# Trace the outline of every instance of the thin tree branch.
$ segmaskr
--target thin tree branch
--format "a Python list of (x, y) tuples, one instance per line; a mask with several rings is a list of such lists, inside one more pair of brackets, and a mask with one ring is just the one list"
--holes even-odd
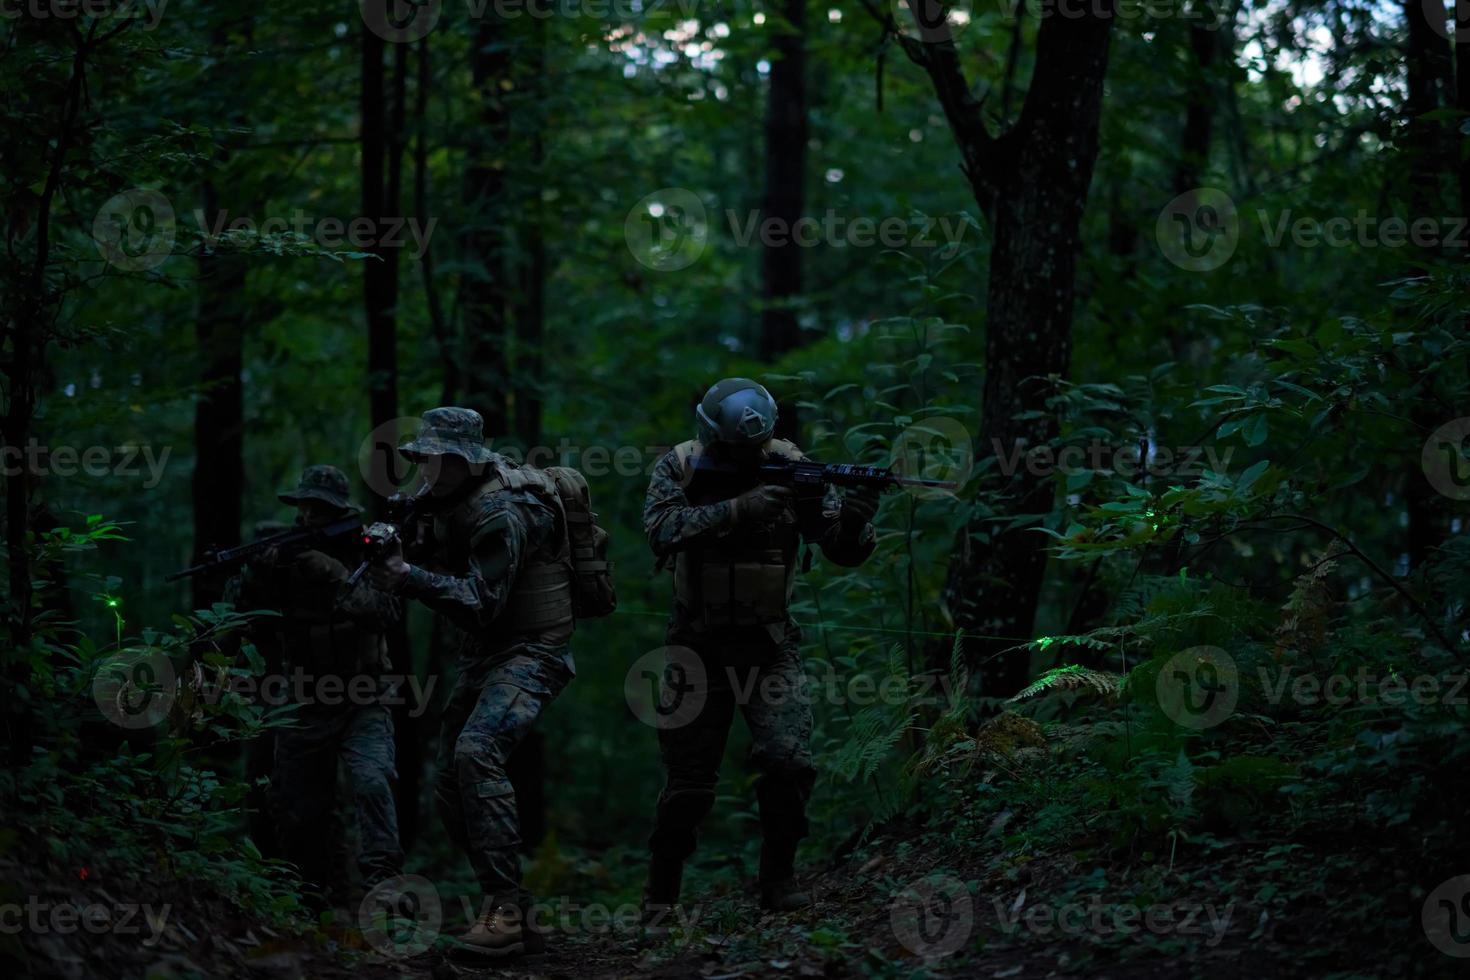
[(1391, 586), (1422, 618), (1447, 651), (1459, 657), (1458, 649), (1441, 629), (1427, 610), (1403, 585), (1380, 566), (1346, 535), (1330, 525), (1311, 517), (1297, 514), (1280, 514), (1260, 519), (1288, 519), (1300, 521), (1330, 534), (1339, 540), (1380, 578)]

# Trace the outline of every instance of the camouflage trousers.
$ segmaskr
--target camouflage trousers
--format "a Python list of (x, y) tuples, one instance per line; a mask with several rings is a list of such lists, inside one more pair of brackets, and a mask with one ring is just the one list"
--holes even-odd
[(519, 848), (521, 841), (516, 799), (505, 766), (515, 747), (575, 675), (573, 661), (567, 648), (525, 644), (488, 656), (472, 650), (459, 657), (459, 674), (443, 715), (435, 793), (440, 813), (451, 839), (467, 854), (486, 898), (496, 903), (529, 901), (529, 897), (521, 887)]
[(335, 878), (331, 863), (337, 852), (330, 839), (336, 798), (338, 762), (345, 763), (349, 778), (359, 837), (357, 864), (366, 885), (402, 873), (403, 852), (399, 841), (393, 785), (396, 780), (393, 725), (388, 709), (380, 704), (328, 709), (305, 707), (298, 715), (298, 727), (280, 730), (277, 735), (271, 794), (283, 855), (298, 866), (306, 880), (326, 888)]
[(688, 633), (670, 632), (670, 650), (692, 651), (699, 669), (692, 671), (673, 661), (690, 653), (670, 654), (670, 669), (681, 673), (682, 697), (691, 698), (684, 710), (675, 709), (657, 732), (666, 779), (656, 807), (655, 827), (648, 844), (653, 855), (681, 862), (695, 851), (698, 825), (711, 809), (727, 740), (737, 707), (751, 734), (751, 758), (759, 772), (756, 794), (764, 843), (787, 864), (807, 831), (806, 807), (815, 777), (810, 748), (813, 719), (799, 646), (799, 632), (792, 625), (784, 640), (768, 651), (712, 642)]

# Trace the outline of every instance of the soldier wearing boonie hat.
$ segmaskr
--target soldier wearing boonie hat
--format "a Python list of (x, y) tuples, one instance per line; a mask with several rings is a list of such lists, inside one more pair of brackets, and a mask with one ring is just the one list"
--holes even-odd
[(478, 412), (467, 408), (444, 407), (431, 410), (423, 414), (420, 429), (415, 438), (398, 449), (409, 460), (422, 461), (429, 456), (456, 455), (475, 465), (489, 463), (501, 458), (484, 444), (482, 419)]
[(520, 837), (515, 796), (505, 768), (511, 751), (576, 673), (568, 644), (574, 627), (569, 545), (563, 508), (551, 479), (534, 468), (522, 468), (484, 446), (482, 416), (468, 408), (440, 407), (424, 413), (418, 434), (398, 451), (421, 465), (435, 505), (428, 547), (441, 574), (407, 563), (397, 538), (369, 572), (376, 586), (420, 601), (464, 631), (456, 683), (444, 712), (435, 796), (449, 834), (469, 858), (484, 894), (483, 914), (459, 940), (458, 950), (495, 959), (544, 950), (545, 940), (530, 917), (531, 895), (521, 886)]
[(344, 512), (359, 513), (362, 509), (350, 500), (348, 480), (344, 473), (335, 466), (321, 464), (305, 467), (295, 489), (278, 493), (278, 499), (286, 504), (299, 505), (309, 500), (320, 501), (330, 505)]
[[(314, 697), (323, 677), (341, 677), (339, 691), (359, 690), (354, 678), (369, 675), (381, 683), (387, 664), (386, 631), (401, 617), (401, 602), (363, 581), (346, 590), (349, 569), (362, 562), (362, 536), (350, 534), (322, 541), (314, 548), (281, 558), (269, 553), (262, 562), (244, 567), (229, 591), (238, 608), (273, 609), (282, 615), (259, 626), (267, 648), (288, 678), (301, 677), (303, 684), (289, 683), (286, 690), (304, 695), (295, 726), (277, 732), (270, 798), (283, 855), (298, 866), (304, 879), (329, 895), (340, 883), (333, 819), (339, 761), (347, 764), (358, 827), (357, 863), (366, 887), (402, 872), (403, 853), (399, 841), (393, 785), (396, 779), (393, 724), (387, 707), (375, 697), (361, 704), (348, 697)], [(348, 478), (338, 467), (322, 464), (305, 467), (295, 488), (278, 493), (278, 499), (297, 508), (296, 525), (328, 524), (361, 510), (350, 498)]]

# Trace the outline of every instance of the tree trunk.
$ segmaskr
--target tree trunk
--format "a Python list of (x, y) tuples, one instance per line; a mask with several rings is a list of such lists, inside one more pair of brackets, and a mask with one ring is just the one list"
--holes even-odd
[[(401, 180), (401, 143), (405, 47), (395, 44), (394, 99), (390, 102), (385, 91), (384, 38), (364, 28), (360, 90), (361, 190), (363, 216), (375, 221), (374, 242), (367, 250), (373, 257), (363, 262), (365, 315), (368, 335), (368, 378), (370, 419), (373, 429), (397, 417), (396, 315), (399, 249), (386, 247), (382, 244), (383, 219), (399, 213), (399, 184)], [(372, 465), (375, 470), (368, 482), (375, 491), (389, 486), (386, 455), (374, 454)], [(391, 123), (387, 114), (391, 104), (393, 116)], [(385, 4), (390, 0), (368, 0)]]
[(539, 221), (533, 221), (526, 233), (521, 267), (520, 296), (516, 319), (517, 345), (515, 367), (515, 427), (517, 436), (527, 450), (540, 444), (543, 406), (541, 392), (544, 385), (544, 357), (545, 281), (548, 270), (544, 237)]
[[(1449, 213), (1440, 187), (1448, 180), (1459, 181), (1461, 169), (1456, 145), (1443, 123), (1426, 116), (1454, 102), (1453, 64), (1449, 41), (1439, 32), (1445, 24), (1430, 25), (1426, 5), (1418, 0), (1405, 0), (1405, 14), (1408, 26), (1407, 99), (1404, 108), (1408, 123), (1406, 144), (1408, 201), (1411, 218), (1436, 217)], [(1408, 518), (1406, 546), (1409, 572), (1421, 568), (1447, 535), (1447, 508), (1414, 464), (1409, 466), (1404, 486), (1405, 506)], [(1410, 415), (1423, 434), (1431, 431), (1439, 424), (1426, 400), (1420, 400)], [(1423, 265), (1416, 271), (1422, 275), (1438, 256), (1433, 250), (1423, 254)]]
[[(759, 355), (767, 363), (802, 345), (799, 316), (802, 283), (802, 250), (791, 234), (804, 209), (808, 115), (805, 69), (806, 0), (782, 0), (782, 22), (773, 41), (765, 130), (765, 180), (761, 221), (775, 221), (782, 233), (762, 243), (762, 296)], [(800, 418), (795, 401), (781, 398), (775, 436), (799, 442)]]
[[(523, 131), (515, 141), (515, 154), (527, 158), (528, 165), (517, 170), (524, 177), (524, 191), (515, 196), (527, 202), (521, 218), (514, 311), (515, 333), (513, 407), (515, 436), (527, 450), (542, 444), (542, 392), (545, 384), (543, 359), (547, 259), (544, 230), (545, 222), (540, 193), (544, 177), (546, 125), (541, 117), (527, 113)], [(533, 728), (517, 745), (507, 762), (507, 777), (514, 788), (523, 851), (533, 853), (545, 835), (547, 826), (545, 757), (547, 740), (541, 728)], [(530, 30), (534, 32), (525, 47), (530, 55), (516, 67), (517, 86), (533, 103), (540, 103), (547, 77), (546, 23), (551, 9), (544, 0), (531, 0)]]
[(503, 83), (509, 84), (509, 57), (503, 20), (492, 10), (487, 10), (477, 23), (471, 59), (474, 97), (478, 117), (470, 132), (470, 160), (466, 172), (463, 195), (467, 224), (463, 236), (463, 269), (460, 286), (460, 304), (463, 312), (465, 404), (481, 413), (487, 437), (504, 436), (508, 427), (506, 338), (508, 313), (507, 242), (503, 229), (505, 213), (505, 169), (510, 120)]
[[(196, 344), (199, 367), (200, 393), (195, 406), (196, 465), (192, 480), (194, 563), (201, 562), (210, 548), (232, 546), (240, 542), (245, 488), (243, 381), (244, 338), (249, 311), (245, 293), (248, 262), (244, 255), (217, 251), (207, 242), (199, 254), (196, 324)], [(221, 152), (200, 189), (207, 228), (227, 227), (230, 217), (228, 205), (247, 209), (236, 174), (230, 170), (231, 153), (228, 147)], [(231, 43), (230, 24), (221, 21), (211, 29), (211, 44), (220, 59), (213, 84), (231, 85), (238, 81), (228, 54)], [(223, 581), (207, 576), (196, 576), (192, 582), (193, 608), (206, 609), (223, 597)], [(238, 106), (227, 117), (237, 128), (247, 121)], [(222, 201), (218, 190), (222, 186), (232, 191), (229, 202)], [(251, 22), (247, 18), (238, 29), (248, 36)]]
[[(421, 272), (431, 333), (439, 350), (443, 374), (439, 404), (453, 404), (458, 394), (460, 370), (437, 288), (432, 243), (426, 240), (421, 261)], [(431, 79), (429, 43), (432, 32), (419, 40), (415, 97), (415, 145), (414, 208), (416, 216), (425, 228), (428, 221), (427, 102)]]
[[(519, 257), (519, 279), (516, 309), (516, 347), (514, 363), (515, 429), (517, 437), (528, 450), (540, 443), (543, 405), (544, 361), (545, 282), (548, 273), (545, 240), (546, 219), (540, 193), (545, 177), (545, 124), (538, 115), (528, 114), (526, 135), (529, 177), (522, 199), (528, 202), (522, 222), (522, 253)], [(522, 78), (521, 87), (533, 94), (533, 102), (539, 102), (547, 76), (546, 20), (534, 6), (531, 24), (534, 35), (530, 42), (528, 62), (518, 74)]]
[[(247, 265), (242, 255), (216, 252), (207, 244), (198, 257), (199, 274), (196, 337), (201, 389), (195, 407), (196, 463), (192, 481), (192, 503), (194, 526), (194, 563), (203, 561), (206, 550), (239, 544), (245, 483), (244, 453), (243, 350), (247, 311), (245, 292)], [(193, 608), (206, 609), (222, 597), (222, 582), (209, 576), (196, 576), (193, 581)], [(207, 227), (217, 227), (222, 207), (215, 178), (203, 182), (203, 209)], [(219, 160), (216, 171), (223, 172), (225, 160)]]
[(1179, 195), (1198, 187), (1208, 167), (1217, 100), (1215, 96), (1214, 70), (1221, 48), (1219, 32), (1206, 26), (1190, 26), (1189, 38), (1195, 69), (1190, 78), (1186, 101), (1186, 112), (1174, 178), (1174, 192)]
[(759, 356), (768, 362), (801, 345), (798, 306), (802, 285), (802, 249), (790, 234), (803, 212), (807, 138), (807, 108), (805, 82), (805, 46), (806, 0), (784, 0), (781, 7), (783, 20), (773, 42), (765, 132), (765, 184), (761, 223), (772, 221), (784, 234), (762, 244), (763, 294)]
[[(1465, 0), (1457, 0), (1454, 6), (1455, 20), (1454, 28), (1455, 76), (1455, 105), (1461, 114), (1462, 126), (1465, 118), (1470, 117), (1470, 3)], [(1463, 128), (1455, 141), (1458, 158), (1457, 175), (1462, 217), (1470, 217), (1470, 147), (1470, 134), (1465, 134)]]
[[(368, 249), (375, 258), (364, 263), (364, 305), (368, 334), (368, 370), (370, 419), (374, 430), (398, 417), (398, 369), (396, 340), (400, 245), (383, 243), (385, 219), (400, 217), (407, 92), (407, 44), (395, 44), (391, 97), (384, 91), (384, 40), (372, 30), (363, 30), (361, 114), (362, 192), (363, 214), (375, 221), (374, 244)], [(393, 713), (398, 778), (394, 791), (400, 840), (406, 850), (413, 843), (419, 828), (419, 803), (424, 741), (418, 722), (417, 706), (403, 703)], [(405, 621), (388, 631), (388, 652), (391, 671), (404, 676), (413, 670), (413, 658)], [(371, 464), (376, 469), (368, 483), (375, 490), (385, 490), (393, 484), (387, 471), (390, 461), (386, 454), (374, 454)]]
[[(993, 242), (989, 272), (980, 450), (1003, 457), (1045, 443), (1056, 434), (1056, 420), (1045, 405), (1057, 379), (1066, 376), (1070, 352), (1075, 270), (1080, 244), (1080, 227), (1097, 152), (1099, 120), (1112, 21), (1111, 3), (1105, 2), (1082, 15), (1043, 18), (1039, 29), (1033, 78), (1017, 123), (999, 137), (991, 137), (964, 75), (949, 31), (927, 32), (925, 41), (904, 40), (905, 52), (927, 71), (961, 152), (974, 197), (989, 220)], [(1051, 479), (1019, 468), (1009, 476), (994, 469), (982, 488), (996, 495), (1015, 525), (1001, 530), (977, 519), (959, 533), (944, 591), (944, 602), (955, 627), (965, 630), (965, 660), (986, 696), (1006, 696), (1022, 687), (1030, 670), (1026, 653), (1000, 653), (1031, 637), (1047, 560), (1046, 538), (1034, 529), (1053, 508), (1054, 488)]]

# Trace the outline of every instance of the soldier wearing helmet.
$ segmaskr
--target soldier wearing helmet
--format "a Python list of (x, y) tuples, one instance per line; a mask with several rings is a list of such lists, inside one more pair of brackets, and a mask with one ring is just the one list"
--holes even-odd
[[(865, 493), (798, 498), (790, 488), (760, 484), (757, 467), (768, 457), (803, 458), (796, 445), (774, 438), (778, 404), (762, 385), (744, 378), (729, 378), (712, 385), (695, 410), (697, 439), (677, 445), (656, 464), (645, 500), (644, 525), (653, 553), (673, 565), (674, 605), (667, 633), (672, 666), (687, 684), (692, 673), (703, 702), (691, 718), (674, 711), (658, 733), (667, 778), (656, 809), (644, 914), (650, 922), (678, 901), (683, 864), (695, 849), (697, 827), (714, 803), (718, 769), (736, 708), (743, 714), (751, 736), (762, 839), (758, 884), (761, 906), (775, 911), (795, 911), (811, 902), (794, 877), (796, 847), (807, 832), (805, 808), (815, 776), (809, 745), (812, 719), (799, 647), (801, 634), (788, 609), (802, 543), (818, 546), (827, 559), (842, 566), (859, 566), (874, 551), (876, 496)], [(704, 455), (751, 475), (748, 484), (708, 486), (695, 479), (694, 461)]]

